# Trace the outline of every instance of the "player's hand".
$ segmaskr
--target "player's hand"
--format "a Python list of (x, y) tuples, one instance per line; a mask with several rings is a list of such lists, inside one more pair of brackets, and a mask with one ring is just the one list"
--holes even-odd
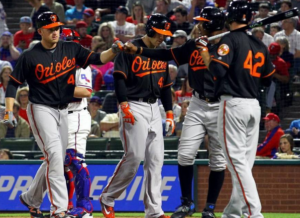
[(116, 54), (124, 50), (124, 44), (120, 41), (118, 40), (113, 43), (111, 49), (112, 47), (112, 51), (115, 55)]
[(120, 104), (121, 113), (123, 120), (123, 122), (127, 123), (131, 123), (133, 126), (136, 120), (133, 114), (133, 112), (132, 112), (128, 103), (124, 103), (126, 104)]
[(126, 42), (124, 46), (124, 52), (131, 54), (136, 54), (138, 48), (133, 44), (130, 42)]
[(5, 111), (4, 119), (3, 119), (4, 121), (4, 125), (5, 123), (8, 127), (12, 128), (17, 126), (17, 121), (14, 116), (12, 111)]
[(166, 136), (170, 136), (174, 133), (175, 129), (174, 116), (172, 111), (168, 111), (166, 114), (166, 127), (165, 125)]
[(198, 37), (195, 41), (196, 43), (196, 47), (201, 51), (199, 52), (204, 52), (208, 51), (207, 44), (208, 46), (208, 38), (205, 36), (201, 36), (203, 37)]

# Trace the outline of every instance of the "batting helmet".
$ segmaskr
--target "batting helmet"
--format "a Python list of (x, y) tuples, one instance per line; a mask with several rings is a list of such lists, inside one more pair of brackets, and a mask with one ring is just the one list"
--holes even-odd
[(224, 28), (225, 22), (225, 15), (219, 8), (215, 8), (210, 6), (202, 9), (201, 13), (200, 11), (200, 16), (195, 17), (194, 20), (200, 21), (204, 21), (202, 25), (205, 30), (212, 31), (221, 30)]
[(80, 37), (79, 33), (74, 30), (68, 28), (64, 28), (61, 33), (60, 38), (61, 40), (68, 41), (73, 41), (79, 43), (80, 39)]
[(173, 35), (171, 31), (170, 32), (171, 24), (171, 23), (169, 19), (165, 16), (161, 14), (154, 14), (152, 15), (151, 15), (146, 24), (146, 32), (149, 37), (153, 37), (155, 34), (155, 32), (160, 34), (162, 35), (171, 36)]
[(38, 16), (36, 23), (36, 25), (37, 29), (41, 28), (46, 29), (48, 29), (64, 25), (61, 21), (60, 23), (58, 16), (54, 13), (50, 11), (46, 11), (48, 12), (44, 12)]
[(249, 23), (252, 17), (252, 10), (250, 4), (246, 1), (233, 1), (229, 4), (226, 15), (226, 20), (229, 24), (233, 22), (235, 22), (247, 24)]

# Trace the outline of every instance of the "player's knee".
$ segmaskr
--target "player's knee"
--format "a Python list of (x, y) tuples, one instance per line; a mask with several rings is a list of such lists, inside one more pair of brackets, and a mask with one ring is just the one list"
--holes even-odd
[(185, 166), (194, 165), (195, 157), (191, 155), (186, 155), (178, 153), (178, 162), (181, 166)]

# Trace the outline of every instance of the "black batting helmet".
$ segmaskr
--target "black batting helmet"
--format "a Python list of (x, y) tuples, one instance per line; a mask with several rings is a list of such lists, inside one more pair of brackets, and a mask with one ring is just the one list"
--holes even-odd
[(161, 14), (156, 13), (151, 15), (146, 24), (146, 32), (149, 37), (153, 37), (155, 34), (155, 32), (160, 34), (162, 35), (171, 36), (173, 35), (171, 31), (170, 30), (171, 26), (171, 22), (170, 21), (167, 17)]
[(226, 20), (229, 24), (233, 22), (235, 22), (247, 24), (251, 21), (252, 15), (252, 10), (250, 4), (246, 1), (233, 1), (229, 4), (226, 15)]
[(219, 8), (215, 8), (210, 6), (202, 9), (201, 13), (200, 11), (200, 16), (195, 17), (194, 20), (200, 21), (204, 21), (202, 25), (205, 30), (212, 31), (221, 30), (224, 28), (225, 22), (225, 15)]
[(46, 29), (48, 29), (64, 25), (61, 21), (60, 23), (58, 16), (54, 13), (50, 11), (46, 11), (48, 12), (44, 12), (38, 16), (36, 23), (36, 25), (37, 29), (41, 28)]

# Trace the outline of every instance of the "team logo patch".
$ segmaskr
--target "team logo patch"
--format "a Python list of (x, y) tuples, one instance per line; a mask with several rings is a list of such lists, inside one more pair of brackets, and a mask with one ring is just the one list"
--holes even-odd
[(171, 25), (168, 21), (166, 24), (165, 22), (165, 29), (168, 30), (170, 29)]
[(81, 74), (81, 79), (83, 79), (88, 82), (89, 82), (91, 81), (87, 78), (85, 74)]
[(230, 50), (228, 45), (227, 44), (223, 44), (219, 46), (218, 51), (217, 50), (218, 55), (223, 56), (227, 55), (228, 54)]
[(57, 20), (57, 15), (51, 15), (50, 18), (52, 22), (56, 22)]

